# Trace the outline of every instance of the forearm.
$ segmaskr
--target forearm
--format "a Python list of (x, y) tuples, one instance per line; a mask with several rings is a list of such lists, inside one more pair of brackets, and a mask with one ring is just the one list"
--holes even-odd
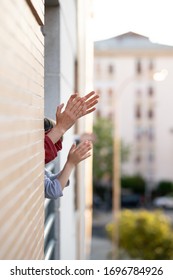
[(54, 144), (62, 137), (65, 132), (64, 130), (59, 128), (59, 127), (56, 126), (54, 127), (50, 130), (51, 131), (47, 133), (47, 135), (51, 140), (53, 143)]
[(70, 176), (75, 166), (75, 165), (70, 163), (67, 161), (64, 166), (64, 167), (60, 173), (57, 177), (57, 178), (59, 181), (61, 185), (62, 189), (64, 189), (64, 188), (67, 184)]

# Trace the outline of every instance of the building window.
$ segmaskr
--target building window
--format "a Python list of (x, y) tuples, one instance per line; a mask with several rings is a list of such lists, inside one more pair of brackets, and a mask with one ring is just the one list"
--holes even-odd
[(149, 162), (153, 162), (154, 160), (154, 153), (152, 152), (151, 151), (148, 155), (148, 160)]
[(149, 127), (148, 130), (148, 138), (151, 142), (154, 138), (154, 131), (153, 127)]
[(136, 64), (136, 72), (138, 75), (142, 73), (141, 61), (139, 59)]
[(154, 115), (153, 109), (149, 109), (148, 112), (148, 117), (149, 119), (153, 119)]
[(141, 139), (143, 134), (143, 130), (142, 127), (138, 126), (137, 128), (136, 126), (136, 138), (139, 142)]
[(137, 155), (135, 159), (135, 161), (138, 165), (140, 163), (142, 159), (140, 155)]
[(140, 119), (141, 117), (141, 107), (138, 105), (136, 108), (135, 115), (137, 119)]
[(108, 91), (108, 102), (111, 106), (113, 103), (113, 90), (110, 88)]
[(108, 94), (111, 99), (113, 95), (113, 90), (111, 88), (108, 90)]
[(109, 74), (113, 74), (114, 73), (114, 69), (113, 65), (110, 64), (108, 67), (108, 70)]
[(148, 68), (149, 68), (149, 71), (153, 71), (154, 67), (153, 61), (151, 60), (150, 60)]
[(149, 96), (153, 96), (154, 92), (153, 88), (151, 87), (149, 87), (148, 90), (148, 94)]
[(113, 92), (112, 88), (110, 88), (108, 89), (108, 93), (109, 103), (111, 103), (112, 105), (113, 99)]

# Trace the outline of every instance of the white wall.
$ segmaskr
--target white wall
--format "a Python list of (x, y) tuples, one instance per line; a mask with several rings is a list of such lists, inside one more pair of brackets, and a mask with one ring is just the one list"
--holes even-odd
[[(60, 2), (60, 66), (60, 102), (66, 103), (71, 94), (74, 93), (75, 72), (76, 46), (77, 33), (76, 10), (76, 2), (74, 1), (64, 0)], [(74, 185), (73, 174), (70, 178), (70, 186), (64, 190), (64, 195), (60, 202), (60, 213), (61, 217), (60, 222), (60, 259), (76, 259), (76, 234), (75, 221), (74, 198)], [(67, 157), (68, 152), (74, 140), (74, 126), (64, 135), (63, 146), (63, 152), (61, 153), (60, 162), (61, 168), (62, 168)]]
[(157, 121), (156, 126), (157, 124), (156, 133), (156, 157), (157, 163), (156, 167), (157, 181), (162, 180), (173, 180), (173, 134), (171, 134), (171, 128), (173, 128), (173, 112), (172, 108), (173, 100), (173, 85), (172, 80), (173, 62), (173, 58), (169, 57), (168, 58), (164, 57), (157, 60), (157, 68), (160, 69), (164, 68), (168, 70), (168, 74), (165, 80), (160, 82), (156, 83), (157, 98), (156, 105), (156, 115)]

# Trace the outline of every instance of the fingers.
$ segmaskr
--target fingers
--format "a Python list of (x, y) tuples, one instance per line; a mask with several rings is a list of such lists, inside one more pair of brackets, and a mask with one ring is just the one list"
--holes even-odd
[(68, 112), (72, 112), (75, 113), (77, 111), (81, 110), (83, 108), (84, 104), (84, 100), (78, 96), (77, 95), (73, 98), (70, 98), (65, 109), (68, 110), (70, 111)]
[(81, 157), (81, 161), (86, 159), (87, 158), (91, 156), (91, 153), (89, 152), (87, 153), (86, 153), (82, 156)]
[(91, 108), (92, 107), (98, 103), (98, 100), (99, 96), (97, 95), (87, 101), (85, 103), (87, 107), (87, 109)]
[(65, 108), (65, 112), (70, 116), (73, 121), (75, 121), (79, 118), (88, 114), (96, 110), (95, 106), (98, 102), (99, 95), (94, 92), (96, 91), (92, 91), (83, 97), (79, 97), (77, 93), (73, 94), (69, 99)]
[[(85, 96), (84, 98), (81, 98), (84, 103), (80, 103), (80, 106), (79, 104), (73, 105), (76, 106), (76, 111), (74, 112), (76, 112), (78, 117), (81, 117), (86, 115), (96, 110), (96, 108), (94, 107), (98, 102), (99, 95), (96, 95), (93, 97), (89, 99), (85, 100)], [(93, 96), (93, 93), (96, 94), (94, 93), (96, 92), (92, 92), (87, 95), (89, 97)]]
[(82, 116), (84, 116), (96, 110), (95, 106), (94, 108), (91, 109), (86, 111)]
[(84, 115), (86, 115), (96, 110), (96, 108), (94, 107), (98, 102), (99, 96), (97, 93), (96, 95), (94, 91), (93, 91), (91, 92), (84, 97), (86, 108)]
[(74, 99), (71, 110), (72, 111), (73, 109), (74, 113), (77, 113), (81, 111), (85, 105), (84, 99), (83, 101), (80, 97), (77, 97), (75, 101)]
[(58, 117), (59, 116), (64, 105), (64, 103), (60, 104), (62, 105), (57, 106), (56, 117), (57, 119)]
[(98, 103), (98, 101), (99, 95), (94, 92), (96, 91), (93, 91), (91, 92), (85, 96), (81, 98), (82, 97), (77, 96), (71, 100), (71, 111), (74, 107), (75, 108), (77, 112), (78, 111), (83, 109), (83, 107), (84, 105), (86, 110), (90, 109)]
[(73, 101), (78, 95), (79, 94), (75, 93), (71, 95), (68, 101), (69, 103)]
[(74, 114), (75, 114), (77, 118), (79, 118), (84, 115), (85, 115), (85, 114), (87, 110), (86, 104), (81, 104), (80, 106), (76, 106), (76, 108), (74, 108)]
[(90, 93), (86, 94), (83, 98), (85, 101), (89, 99), (91, 96), (95, 95), (95, 91), (91, 91)]
[(69, 99), (65, 108), (65, 109), (69, 108), (67, 109), (71, 109), (71, 108), (73, 105), (74, 100), (79, 96), (77, 95), (79, 94), (75, 93), (71, 95)]
[(89, 140), (82, 142), (78, 145), (77, 150), (80, 154), (82, 157), (86, 155), (92, 148), (92, 144), (91, 141), (87, 141)]
[(92, 143), (89, 141), (87, 140), (82, 142), (77, 146), (77, 148), (75, 144), (73, 144), (70, 150), (68, 155), (68, 159), (69, 163), (70, 163), (75, 166), (76, 165), (80, 162), (87, 158), (91, 156), (91, 152), (90, 151), (92, 148)]
[(85, 112), (85, 115), (90, 113), (94, 111), (95, 109), (96, 111), (96, 107), (94, 107), (98, 102), (99, 101), (95, 101), (93, 102), (88, 105), (86, 105), (86, 109), (87, 108)]

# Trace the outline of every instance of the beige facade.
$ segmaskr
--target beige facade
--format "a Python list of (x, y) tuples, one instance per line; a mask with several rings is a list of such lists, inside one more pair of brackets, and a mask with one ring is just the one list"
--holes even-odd
[[(87, 6), (89, 8), (87, 1), (79, 2), (81, 6), (77, 8), (78, 1), (41, 0), (37, 1), (28, 0), (24, 1), (2, 0), (0, 14), (0, 55), (1, 59), (0, 72), (0, 86), (1, 90), (0, 97), (0, 125), (1, 131), (0, 140), (1, 152), (0, 163), (1, 167), (0, 176), (0, 198), (1, 202), (0, 221), (0, 259), (86, 259), (89, 251), (91, 232), (91, 207), (88, 214), (87, 205), (91, 206), (92, 192), (91, 186), (92, 178), (92, 162), (81, 164), (77, 174), (73, 173), (70, 179), (70, 187), (64, 191), (64, 195), (59, 201), (44, 200), (44, 138), (43, 121), (44, 115), (55, 119), (56, 106), (60, 103), (66, 103), (70, 95), (77, 89), (82, 96), (89, 90), (93, 90), (91, 77), (86, 73), (92, 73), (92, 65), (86, 65), (86, 54), (93, 55), (92, 44), (86, 47), (85, 37), (87, 30), (85, 23), (86, 17), (90, 17), (89, 13), (85, 13)], [(63, 142), (64, 147), (58, 158), (48, 167), (56, 172), (60, 170), (65, 162), (68, 151), (75, 138), (75, 134), (80, 134), (91, 128), (92, 116), (83, 121), (82, 129), (79, 126), (68, 131)], [(77, 75), (77, 65), (84, 65), (85, 74)], [(81, 34), (79, 30), (78, 25), (83, 26)], [(80, 13), (86, 14), (82, 18)], [(79, 33), (83, 36), (77, 38)], [(80, 56), (77, 52), (80, 48)], [(87, 182), (84, 178), (88, 178)]]
[[(173, 177), (172, 168), (173, 164), (172, 149), (172, 138), (171, 129), (173, 126), (171, 105), (173, 101), (173, 96), (172, 94), (173, 86), (171, 81), (173, 68), (173, 47), (169, 46), (152, 43), (148, 38), (131, 32), (116, 37), (101, 41), (95, 42), (95, 78), (94, 80), (95, 88), (100, 94), (100, 100), (97, 111), (103, 116), (113, 119), (119, 126), (119, 136), (126, 144), (130, 146), (130, 155), (128, 161), (121, 164), (121, 171), (123, 175), (133, 175), (140, 174), (146, 179), (150, 188), (154, 187), (157, 182), (164, 180), (173, 181)], [(118, 119), (115, 120), (115, 110), (118, 110)]]
[(40, 29), (40, 23), (43, 23), (43, 4), (40, 0), (41, 15), (32, 12), (32, 8), (31, 1), (14, 1), (4, 1), (1, 1), (0, 17), (1, 25), (0, 51), (1, 63), (0, 67), (1, 71), (0, 78), (0, 127), (1, 131), (0, 140), (1, 152), (0, 163), (1, 167), (0, 176), (0, 194), (1, 200), (0, 223), (0, 259), (44, 259), (43, 242), (44, 219), (43, 204), (44, 200), (43, 177), (43, 163), (44, 157), (43, 134), (44, 96), (44, 43), (43, 36)]

